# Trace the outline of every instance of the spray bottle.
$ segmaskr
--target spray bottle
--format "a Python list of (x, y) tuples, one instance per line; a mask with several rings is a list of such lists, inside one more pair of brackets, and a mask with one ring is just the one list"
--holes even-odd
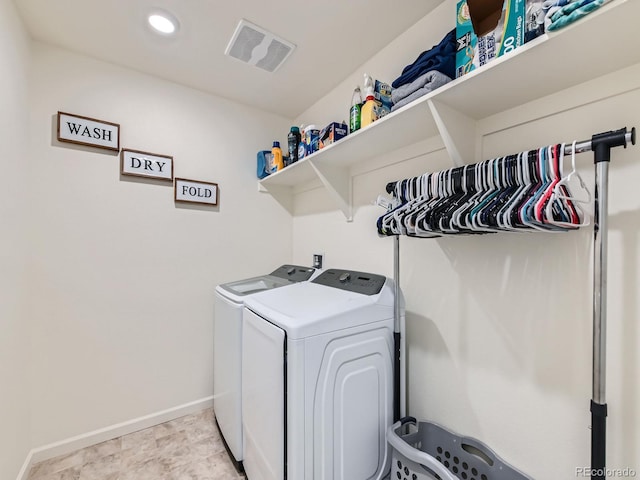
[(376, 113), (377, 106), (374, 95), (374, 87), (373, 78), (366, 74), (364, 76), (364, 86), (366, 99), (361, 111), (361, 128), (363, 128), (374, 122), (377, 118), (377, 111)]

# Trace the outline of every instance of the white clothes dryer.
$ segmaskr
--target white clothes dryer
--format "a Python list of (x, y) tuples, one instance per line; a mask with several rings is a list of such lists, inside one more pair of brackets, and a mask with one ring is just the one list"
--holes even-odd
[[(324, 272), (312, 281), (257, 294), (246, 300), (243, 317), (242, 380), (242, 400), (245, 471), (249, 480), (379, 480), (389, 473), (391, 453), (385, 438), (386, 429), (393, 423), (394, 289), (392, 280), (379, 275), (353, 271), (332, 269)], [(404, 310), (400, 299), (402, 316), (404, 321)]]
[(224, 442), (237, 470), (242, 472), (243, 466), (241, 396), (241, 377), (242, 313), (245, 300), (256, 293), (287, 286), (311, 279), (317, 270), (313, 268), (291, 265), (282, 265), (270, 274), (218, 285), (215, 292), (214, 339), (214, 359), (213, 398), (215, 417)]

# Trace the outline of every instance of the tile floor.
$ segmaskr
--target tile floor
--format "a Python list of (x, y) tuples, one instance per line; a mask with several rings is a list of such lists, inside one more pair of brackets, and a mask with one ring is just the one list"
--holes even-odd
[(32, 465), (28, 480), (235, 480), (246, 478), (236, 472), (221, 441), (220, 435), (214, 420), (213, 410), (209, 408), (198, 413), (179, 418), (159, 425)]

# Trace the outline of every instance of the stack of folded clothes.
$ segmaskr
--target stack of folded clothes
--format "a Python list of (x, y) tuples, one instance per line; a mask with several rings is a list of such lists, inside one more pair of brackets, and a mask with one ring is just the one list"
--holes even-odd
[(440, 43), (431, 49), (420, 54), (414, 63), (405, 67), (400, 75), (392, 84), (393, 89), (391, 93), (393, 102), (392, 112), (397, 109), (449, 82), (455, 77), (456, 46), (455, 29), (445, 36)]
[(546, 31), (552, 31), (557, 30), (566, 26), (585, 16), (599, 8), (610, 0), (560, 0), (554, 1), (550, 0), (544, 4), (550, 6), (546, 19)]

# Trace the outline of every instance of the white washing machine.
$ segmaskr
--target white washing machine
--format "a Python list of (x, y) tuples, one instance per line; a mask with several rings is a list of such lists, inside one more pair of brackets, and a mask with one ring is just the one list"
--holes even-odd
[[(257, 294), (246, 300), (243, 317), (242, 380), (242, 399), (245, 471), (249, 480), (371, 480), (383, 478), (389, 471), (391, 454), (385, 436), (386, 429), (393, 423), (394, 292), (392, 279), (368, 273), (332, 269), (324, 272), (312, 281)], [(401, 298), (401, 325), (405, 325)]]
[(245, 300), (256, 293), (287, 286), (311, 279), (317, 270), (313, 268), (291, 265), (283, 265), (270, 274), (220, 285), (216, 287), (215, 296), (214, 339), (214, 362), (213, 397), (215, 417), (227, 448), (237, 469), (242, 470), (243, 451), (242, 444), (241, 381), (242, 315)]

